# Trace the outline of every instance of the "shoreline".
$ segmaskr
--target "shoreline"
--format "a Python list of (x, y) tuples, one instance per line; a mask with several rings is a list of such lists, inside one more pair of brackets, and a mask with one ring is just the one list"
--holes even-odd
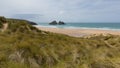
[(115, 30), (117, 31), (113, 30), (107, 30), (93, 29), (75, 29), (69, 28), (71, 29), (63, 28), (54, 28), (46, 27), (38, 26), (34, 26), (41, 30), (45, 31), (49, 31), (50, 32), (63, 34), (75, 37), (82, 37), (94, 35), (102, 35), (100, 34), (105, 35), (111, 34), (114, 35), (120, 35), (120, 31)]

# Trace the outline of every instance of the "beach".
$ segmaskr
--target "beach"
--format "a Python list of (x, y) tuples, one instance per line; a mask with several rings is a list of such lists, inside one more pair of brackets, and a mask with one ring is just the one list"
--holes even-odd
[(55, 28), (45, 27), (35, 26), (39, 29), (45, 31), (49, 31), (50, 32), (63, 34), (75, 37), (81, 37), (95, 35), (102, 35), (100, 34), (105, 35), (111, 34), (114, 35), (120, 35), (120, 31), (111, 30), (107, 30), (93, 29), (75, 29), (69, 28), (71, 29), (63, 28)]

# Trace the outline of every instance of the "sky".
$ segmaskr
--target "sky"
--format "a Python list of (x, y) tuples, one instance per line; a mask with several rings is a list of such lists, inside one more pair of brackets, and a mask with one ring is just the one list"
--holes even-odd
[(59, 21), (59, 20), (67, 22), (120, 22), (120, 0), (0, 0), (0, 16), (10, 17), (15, 18), (26, 19), (34, 21), (45, 22), (49, 22), (55, 20)]

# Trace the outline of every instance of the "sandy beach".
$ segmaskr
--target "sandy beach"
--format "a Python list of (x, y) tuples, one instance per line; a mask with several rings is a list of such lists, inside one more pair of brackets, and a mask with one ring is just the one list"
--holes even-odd
[(45, 27), (35, 26), (39, 29), (45, 31), (49, 31), (50, 32), (63, 34), (75, 37), (80, 37), (94, 35), (98, 35), (102, 34), (105, 35), (109, 34), (116, 35), (120, 35), (120, 31), (110, 30), (106, 30), (92, 29), (72, 29), (58, 28), (51, 28)]

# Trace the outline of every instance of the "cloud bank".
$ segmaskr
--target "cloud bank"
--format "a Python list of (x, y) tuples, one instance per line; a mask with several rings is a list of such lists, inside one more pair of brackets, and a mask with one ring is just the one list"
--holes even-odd
[(120, 4), (120, 0), (1, 0), (0, 5), (0, 15), (10, 17), (21, 18), (30, 19), (42, 22), (48, 22), (54, 20), (60, 20), (68, 22), (120, 22)]

